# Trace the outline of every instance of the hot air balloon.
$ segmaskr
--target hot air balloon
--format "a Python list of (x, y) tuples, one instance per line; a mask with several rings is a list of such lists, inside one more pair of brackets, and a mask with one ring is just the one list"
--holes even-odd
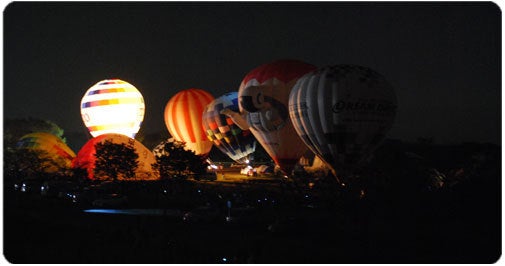
[(47, 159), (49, 159), (50, 163), (45, 170), (45, 172), (52, 173), (56, 172), (62, 169), (70, 169), (72, 160), (76, 156), (74, 152), (64, 143), (62, 139), (52, 134), (44, 132), (36, 132), (25, 135), (21, 137), (17, 144), (17, 148), (22, 149), (28, 149), (42, 152), (41, 156), (43, 156)]
[(289, 113), (293, 124), (298, 134), (312, 151), (333, 168), (333, 173), (341, 171), (348, 172), (362, 164), (385, 137), (386, 133), (392, 126), (396, 112), (397, 104), (394, 89), (380, 74), (366, 67), (351, 65), (337, 65), (322, 68), (299, 79), (291, 92), (289, 100)]
[(218, 148), (232, 159), (238, 163), (246, 163), (249, 158), (249, 155), (255, 151), (256, 141), (250, 130), (242, 130), (233, 120), (233, 119), (224, 114), (228, 110), (234, 112), (239, 112), (238, 99), (238, 92), (229, 92), (217, 98), (208, 105), (206, 107), (202, 115), (202, 122), (208, 139), (212, 141), (217, 148)]
[(122, 134), (134, 138), (139, 129), (144, 117), (145, 109), (144, 99), (139, 91), (134, 86), (127, 82), (119, 79), (110, 79), (100, 81), (86, 91), (81, 101), (81, 113), (84, 123), (93, 137), (108, 133), (113, 133)]
[(167, 102), (164, 113), (165, 123), (169, 132), (176, 141), (181, 141), (186, 143), (186, 148), (193, 151), (198, 155), (205, 155), (209, 153), (213, 144), (207, 137), (202, 125), (202, 114), (205, 107), (214, 100), (214, 97), (206, 91), (201, 89), (191, 88), (193, 89), (182, 90), (175, 95)]
[(274, 62), (259, 66), (248, 73), (242, 81), (238, 92), (240, 112), (244, 114), (252, 132), (255, 137), (274, 161), (285, 173), (290, 174), (296, 164), (300, 158), (308, 149), (296, 133), (290, 121), (288, 110), (288, 98), (292, 87), (300, 77), (307, 73), (316, 69), (315, 66), (300, 61), (292, 60), (280, 60)]
[(142, 144), (140, 142), (121, 134), (109, 133), (107, 134), (103, 134), (97, 137), (90, 139), (80, 150), (72, 162), (72, 167), (86, 169), (88, 174), (88, 179), (95, 179), (94, 175), (94, 171), (96, 159), (95, 155), (96, 153), (95, 145), (98, 143), (102, 143), (108, 140), (116, 144), (132, 144), (135, 151), (138, 155), (138, 166), (135, 173), (137, 179), (148, 180), (154, 180), (159, 178), (155, 170), (151, 167), (156, 161), (152, 152)]

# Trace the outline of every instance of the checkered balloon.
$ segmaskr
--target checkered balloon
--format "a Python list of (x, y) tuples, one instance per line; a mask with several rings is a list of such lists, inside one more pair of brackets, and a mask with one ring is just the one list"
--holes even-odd
[(238, 92), (230, 92), (219, 97), (206, 106), (202, 115), (202, 124), (208, 139), (214, 143), (214, 145), (236, 162), (243, 163), (249, 159), (250, 154), (255, 151), (256, 141), (250, 130), (243, 130), (238, 126), (234, 122), (231, 118), (222, 113), (223, 110), (228, 109), (234, 112), (238, 112), (239, 108), (238, 103)]

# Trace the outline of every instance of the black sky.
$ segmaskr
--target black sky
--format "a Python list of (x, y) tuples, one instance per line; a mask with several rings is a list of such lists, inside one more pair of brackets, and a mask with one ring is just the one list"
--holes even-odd
[(15, 2), (4, 8), (4, 118), (34, 117), (51, 120), (68, 132), (82, 132), (86, 130), (80, 116), (79, 104), (84, 92), (98, 81), (108, 78), (119, 78), (130, 82), (142, 92), (146, 103), (146, 115), (143, 125), (145, 132), (167, 131), (163, 119), (164, 105), (177, 91), (193, 87), (205, 89), (217, 97), (227, 92), (237, 90), (243, 77), (253, 68), (277, 59), (288, 58), (301, 60), (319, 66), (347, 63), (368, 66), (382, 74), (396, 89), (399, 107), (395, 123), (388, 137), (411, 140), (421, 137), (433, 137), (437, 143), (458, 143), (464, 141), (501, 143), (501, 10), (492, 2), (420, 2), (416, 3), (384, 2), (367, 3), (297, 2), (291, 3), (163, 2), (148, 3), (116, 2)]

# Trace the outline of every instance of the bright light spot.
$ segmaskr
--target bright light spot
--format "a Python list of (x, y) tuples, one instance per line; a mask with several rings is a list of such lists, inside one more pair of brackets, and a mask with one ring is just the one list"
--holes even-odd
[(81, 112), (82, 118), (91, 135), (95, 137), (102, 134), (109, 133), (117, 133), (126, 135), (133, 138), (138, 131), (143, 120), (145, 111), (145, 107), (144, 100), (140, 92), (132, 85), (124, 81), (115, 79), (116, 80), (104, 80), (97, 83), (87, 90), (81, 101)]
[(210, 165), (210, 167), (214, 169), (218, 169), (218, 167), (217, 166), (213, 164), (214, 165)]
[(196, 191), (199, 193), (201, 193), (201, 190), (199, 189)]
[(159, 216), (164, 215), (165, 211), (166, 210), (160, 209), (87, 209), (82, 211), (86, 213), (107, 214), (113, 214), (132, 215), (154, 215)]
[(225, 262), (227, 261), (227, 258), (223, 257), (225, 258), (222, 258), (222, 261)]
[(248, 169), (252, 169), (252, 168), (249, 164), (247, 167)]
[(45, 189), (44, 185), (43, 187), (42, 185), (40, 189), (42, 190), (40, 191), (42, 191), (46, 190)]
[(249, 159), (246, 159), (245, 163), (248, 164), (249, 164), (250, 160), (249, 162)]
[(257, 201), (258, 203), (262, 201), (260, 200), (259, 198)]
[(359, 198), (361, 199), (365, 197), (365, 193), (366, 194), (364, 190), (360, 190), (360, 194)]
[(98, 213), (113, 214), (117, 214), (121, 213), (121, 211), (116, 209), (86, 209), (88, 210), (84, 210), (84, 212), (89, 213)]

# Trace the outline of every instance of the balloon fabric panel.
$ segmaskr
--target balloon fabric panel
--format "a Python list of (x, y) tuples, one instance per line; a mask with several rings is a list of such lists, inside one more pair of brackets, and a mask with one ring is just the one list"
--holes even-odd
[(127, 82), (117, 79), (100, 81), (86, 91), (81, 101), (80, 105), (82, 118), (84, 123), (93, 137), (108, 133), (117, 133), (126, 135), (133, 138), (139, 130), (145, 114), (145, 105), (144, 100), (140, 92), (132, 85)]
[(193, 151), (197, 154), (207, 154), (210, 150), (212, 146), (212, 143), (205, 133), (206, 129), (202, 125), (202, 113), (205, 106), (213, 100), (213, 96), (209, 93), (200, 89), (188, 89), (179, 92), (170, 99), (167, 104), (165, 110), (165, 122), (168, 130), (175, 140), (185, 142), (187, 148)]
[[(21, 137), (17, 144), (17, 148), (22, 149), (28, 149), (40, 151), (44, 152), (44, 156), (51, 160), (61, 167), (71, 167), (71, 162), (76, 155), (60, 138), (56, 136), (49, 133), (43, 132), (34, 132)], [(55, 172), (60, 170), (52, 166), (46, 169), (47, 172)]]
[(117, 134), (112, 133), (108, 134), (104, 134), (93, 138), (86, 143), (84, 145), (80, 150), (72, 163), (72, 167), (86, 169), (88, 174), (88, 179), (94, 179), (94, 171), (96, 158), (95, 155), (96, 151), (95, 148), (95, 144), (104, 142), (105, 140), (109, 140), (116, 144), (132, 144), (135, 151), (138, 155), (138, 167), (135, 174), (139, 179), (155, 179), (159, 178), (153, 170), (151, 165), (156, 162), (155, 159), (154, 154), (139, 142), (122, 134)]
[[(270, 79), (275, 78), (284, 83), (294, 80), (307, 73), (307, 68), (308, 64), (297, 60), (283, 59), (285, 60), (279, 60), (259, 66), (248, 73), (244, 78), (242, 82), (246, 83), (253, 79), (257, 80), (257, 82), (261, 84)], [(317, 69), (315, 66), (311, 66), (309, 71)]]
[(244, 162), (255, 149), (254, 138), (250, 133), (248, 134), (244, 132), (234, 123), (232, 119), (221, 113), (225, 108), (234, 111), (238, 111), (238, 101), (236, 92), (232, 92), (221, 96), (206, 106), (206, 107), (202, 115), (203, 121), (203, 125), (206, 130), (207, 135), (209, 139), (213, 140), (215, 146), (219, 148), (224, 153), (228, 155), (232, 159), (240, 163)]
[(196, 142), (194, 124), (194, 119), (192, 119), (191, 114), (187, 109), (192, 110), (194, 110), (195, 106), (194, 105), (194, 101), (189, 101), (189, 97), (191, 93), (186, 93), (183, 95), (183, 99), (179, 106), (183, 107), (186, 107), (184, 111), (182, 112), (184, 117), (184, 125), (188, 126), (187, 127), (186, 130), (187, 136), (183, 139), (185, 139), (189, 140), (186, 142), (192, 143)]
[(294, 87), (290, 95), (290, 116), (297, 132), (310, 149), (332, 167), (335, 171), (356, 167), (361, 164), (383, 139), (387, 130), (392, 126), (396, 109), (396, 97), (393, 89), (379, 74), (372, 70), (364, 67), (348, 65), (338, 65), (321, 69), (301, 78)]
[(294, 129), (290, 120), (288, 106), (289, 94), (293, 86), (300, 77), (309, 72), (316, 70), (315, 66), (300, 61), (292, 60), (279, 60), (274, 62), (257, 67), (248, 73), (243, 80), (239, 89), (239, 104), (241, 112), (245, 112), (247, 122), (250, 126), (250, 130), (273, 160), (278, 164), (285, 173), (290, 174), (295, 165), (303, 154), (308, 150)]
[(178, 121), (177, 116), (180, 112), (184, 112), (184, 110), (178, 110), (175, 108), (180, 106), (177, 104), (183, 96), (183, 94), (179, 93), (174, 96), (173, 101), (171, 100), (167, 106), (168, 110), (168, 114), (167, 115), (172, 119), (167, 119), (167, 126), (171, 134), (174, 138), (178, 140), (182, 140), (182, 134), (179, 127), (175, 125), (175, 121)]

